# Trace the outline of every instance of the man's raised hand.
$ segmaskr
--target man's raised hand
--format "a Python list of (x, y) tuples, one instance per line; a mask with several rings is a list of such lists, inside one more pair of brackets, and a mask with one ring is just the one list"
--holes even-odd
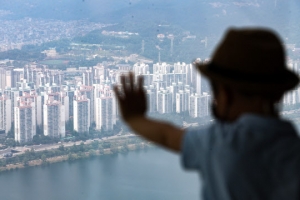
[(122, 116), (125, 122), (129, 121), (131, 119), (138, 117), (142, 117), (146, 114), (147, 108), (147, 101), (146, 94), (143, 88), (143, 77), (139, 76), (137, 80), (137, 83), (134, 82), (134, 75), (131, 71), (128, 75), (122, 75), (121, 78), (121, 86), (122, 84), (121, 91), (115, 84), (114, 89), (114, 91), (118, 101), (121, 113)]

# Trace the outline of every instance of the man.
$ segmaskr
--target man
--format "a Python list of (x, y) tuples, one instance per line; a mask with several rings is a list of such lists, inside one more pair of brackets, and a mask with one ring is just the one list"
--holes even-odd
[(281, 119), (277, 110), (277, 105), (285, 92), (295, 87), (299, 81), (298, 76), (287, 69), (284, 52), (281, 42), (273, 32), (265, 29), (230, 29), (226, 34), (223, 40), (217, 48), (211, 60), (206, 63), (194, 63), (201, 73), (209, 79), (212, 87), (214, 99), (212, 105), (212, 110), (216, 120), (213, 125), (195, 130), (183, 130), (168, 124), (150, 119), (146, 115), (147, 106), (145, 93), (143, 89), (143, 78), (138, 79), (137, 84), (134, 83), (134, 74), (130, 74), (121, 78), (122, 84), (122, 92), (115, 87), (115, 91), (124, 121), (138, 134), (145, 138), (171, 150), (181, 153), (183, 166), (187, 169), (194, 169), (199, 171), (203, 178), (203, 191), (204, 199), (264, 199), (300, 199), (300, 141), (294, 128), (290, 122)]

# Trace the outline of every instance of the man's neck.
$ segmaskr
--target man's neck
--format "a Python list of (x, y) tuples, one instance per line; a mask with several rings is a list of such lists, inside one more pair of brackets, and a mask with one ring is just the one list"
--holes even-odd
[(275, 105), (271, 103), (264, 101), (266, 102), (255, 102), (255, 101), (251, 103), (249, 102), (244, 102), (233, 104), (228, 113), (228, 117), (229, 121), (234, 121), (244, 114), (249, 113), (255, 114), (267, 117), (273, 117), (277, 118), (279, 117), (279, 113), (277, 110)]

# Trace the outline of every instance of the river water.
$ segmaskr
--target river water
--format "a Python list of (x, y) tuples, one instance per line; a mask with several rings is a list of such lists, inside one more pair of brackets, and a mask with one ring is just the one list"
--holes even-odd
[(102, 200), (116, 200), (120, 199), (125, 200), (199, 200), (199, 182), (198, 175), (193, 172), (186, 172), (181, 169), (179, 156), (158, 148), (151, 149), (129, 152), (125, 154), (109, 155), (86, 159), (77, 160), (72, 162), (64, 162), (43, 166), (32, 167), (10, 171), (0, 173), (0, 199), (3, 200)]

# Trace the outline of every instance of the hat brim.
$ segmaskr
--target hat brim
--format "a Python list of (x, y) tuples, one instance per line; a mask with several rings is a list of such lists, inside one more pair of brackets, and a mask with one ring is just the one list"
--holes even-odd
[(200, 73), (207, 77), (209, 80), (217, 82), (228, 85), (236, 89), (241, 90), (249, 91), (257, 93), (282, 93), (286, 91), (290, 90), (297, 86), (299, 82), (299, 76), (286, 68), (281, 72), (277, 74), (268, 74), (263, 77), (256, 76), (248, 73), (246, 77), (245, 74), (234, 73), (232, 72), (227, 72), (215, 70), (211, 61), (206, 63), (193, 63), (195, 68), (200, 71)]

